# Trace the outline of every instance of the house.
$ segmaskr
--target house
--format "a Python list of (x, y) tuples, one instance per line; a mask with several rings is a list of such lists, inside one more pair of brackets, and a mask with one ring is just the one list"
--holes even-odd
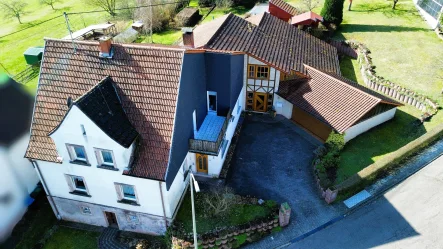
[(246, 20), (231, 14), (226, 15), (215, 20), (196, 27), (193, 31), (187, 33), (192, 36), (193, 44), (184, 44), (200, 48), (216, 51), (244, 52), (246, 56), (246, 73), (245, 89), (246, 93), (245, 104), (245, 109), (254, 112), (264, 112), (273, 109), (279, 114), (293, 120), (322, 141), (326, 140), (331, 131), (335, 130), (340, 133), (344, 133), (346, 142), (377, 125), (382, 123), (394, 117), (397, 107), (402, 104), (364, 87), (341, 76), (338, 58), (336, 49), (330, 45), (287, 23), (267, 13), (252, 16)]
[(441, 17), (443, 12), (443, 0), (413, 0), (414, 3), (419, 12), (425, 20), (429, 26), (433, 29), (437, 28), (440, 24)]
[(46, 39), (37, 92), (29, 145), (26, 154), (36, 168), (55, 214), (60, 219), (102, 226), (115, 226), (122, 230), (144, 233), (163, 234), (175, 216), (186, 188), (189, 168), (201, 176), (218, 177), (244, 104), (244, 92), (244, 54), (210, 51), (168, 46), (120, 44), (113, 44), (111, 40), (104, 38), (98, 42), (74, 41)]
[(26, 211), (28, 206), (33, 201), (29, 194), (35, 189), (38, 182), (38, 177), (31, 164), (23, 155), (26, 150), (29, 137), (29, 127), (31, 122), (32, 106), (32, 97), (17, 83), (5, 74), (0, 74), (0, 114), (2, 118), (0, 120), (0, 127), (2, 131), (8, 131), (0, 133), (0, 169), (2, 173), (2, 182), (0, 192), (0, 242), (4, 240), (10, 233), (16, 224), (22, 217)]
[(293, 25), (302, 29), (305, 27), (314, 27), (314, 28), (318, 27), (319, 23), (323, 22), (323, 17), (311, 11), (309, 11), (302, 14), (295, 16), (292, 17), (290, 21), (291, 25)]
[(291, 119), (317, 137), (322, 141), (326, 140), (331, 132), (335, 131), (344, 135), (345, 143), (364, 132), (393, 118), (396, 112), (397, 107), (404, 105), (396, 101), (336, 74), (324, 72), (309, 66), (305, 65), (308, 72), (306, 78), (288, 80), (280, 82), (280, 87), (278, 93), (278, 102), (282, 107), (282, 114), (289, 119)]
[(268, 12), (272, 15), (288, 23), (291, 19), (293, 17), (300, 14), (300, 12), (298, 9), (282, 0), (270, 0), (269, 3), (269, 7)]

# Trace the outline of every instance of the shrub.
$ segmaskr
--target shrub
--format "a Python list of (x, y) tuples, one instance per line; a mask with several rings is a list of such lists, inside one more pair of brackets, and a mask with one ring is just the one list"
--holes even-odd
[(314, 159), (314, 163), (317, 173), (318, 178), (319, 176), (321, 187), (326, 188), (332, 185), (336, 178), (337, 171), (340, 161), (340, 153), (344, 146), (344, 135), (335, 132), (331, 132), (331, 133), (326, 141), (324, 146), (321, 146), (314, 151), (316, 158)]
[(259, 1), (255, 0), (233, 0), (233, 5), (236, 6), (243, 6), (247, 8), (251, 8)]
[(198, 0), (198, 3), (199, 7), (209, 7), (214, 5), (215, 4), (215, 0)]
[(336, 25), (340, 25), (343, 20), (343, 12), (344, 0), (325, 0), (324, 6), (323, 7), (321, 11), (321, 15), (324, 19), (326, 23), (332, 23)]

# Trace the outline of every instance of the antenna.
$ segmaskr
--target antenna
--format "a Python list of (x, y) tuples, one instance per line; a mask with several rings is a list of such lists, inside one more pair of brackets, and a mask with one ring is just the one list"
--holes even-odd
[(65, 11), (63, 14), (64, 15), (67, 27), (68, 30), (70, 35), (74, 51), (74, 53), (76, 52), (76, 48), (72, 34), (72, 32), (70, 28), (69, 22), (68, 15)]

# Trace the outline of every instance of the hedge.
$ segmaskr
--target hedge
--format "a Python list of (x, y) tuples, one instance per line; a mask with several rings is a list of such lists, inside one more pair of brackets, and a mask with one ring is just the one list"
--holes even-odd
[(404, 146), (384, 157), (360, 171), (341, 183), (336, 185), (335, 187), (341, 195), (345, 193), (352, 194), (360, 190), (365, 186), (373, 182), (381, 175), (385, 173), (389, 170), (397, 166), (408, 158), (434, 142), (442, 136), (443, 136), (443, 124), (440, 125)]

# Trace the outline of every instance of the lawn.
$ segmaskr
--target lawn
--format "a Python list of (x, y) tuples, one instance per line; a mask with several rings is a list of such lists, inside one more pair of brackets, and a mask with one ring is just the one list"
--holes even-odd
[[(371, 51), (373, 60), (378, 74), (399, 84), (431, 97), (443, 106), (443, 99), (441, 94), (442, 86), (443, 66), (443, 42), (437, 38), (434, 32), (428, 28), (417, 12), (411, 1), (399, 1), (396, 11), (391, 9), (391, 1), (373, 0), (362, 0), (353, 2), (352, 12), (344, 10), (344, 21), (335, 38), (355, 40), (365, 43)], [(436, 126), (443, 121), (443, 115), (441, 111), (429, 121), (420, 126), (416, 119), (422, 114), (418, 110), (407, 105), (399, 108), (394, 119), (352, 140), (346, 145), (342, 155), (336, 183), (340, 182), (377, 160), (405, 145)], [(340, 62), (342, 74), (346, 77), (363, 84), (357, 61), (345, 58)]]
[[(228, 213), (218, 217), (205, 217), (204, 206), (205, 205), (203, 198), (204, 192), (194, 194), (196, 209), (196, 219), (197, 233), (202, 234), (214, 230), (217, 228), (227, 227), (245, 224), (254, 220), (265, 218), (274, 213), (277, 207), (276, 203), (272, 201), (266, 201), (263, 205), (239, 204), (234, 204)], [(175, 222), (178, 225), (182, 226), (187, 233), (192, 233), (193, 226), (192, 223), (192, 210), (190, 194), (187, 193), (177, 214)]]
[(97, 248), (97, 240), (100, 234), (100, 233), (96, 232), (92, 232), (70, 228), (60, 226), (51, 237), (44, 246), (43, 249), (57, 249), (61, 248), (66, 249), (75, 249), (79, 248), (84, 249), (93, 249)]

